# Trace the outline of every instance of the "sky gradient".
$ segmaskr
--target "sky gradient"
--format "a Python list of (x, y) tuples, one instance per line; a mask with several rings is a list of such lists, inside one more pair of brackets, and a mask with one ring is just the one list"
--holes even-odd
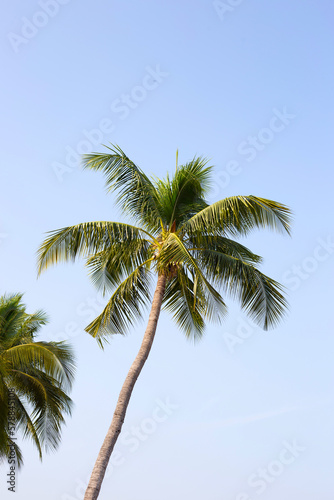
[[(1, 293), (22, 292), (29, 311), (45, 308), (51, 319), (39, 338), (51, 340), (68, 339), (77, 355), (77, 373), (72, 396), (75, 406), (72, 417), (68, 418), (59, 450), (40, 461), (30, 442), (22, 442), (25, 464), (18, 478), (15, 500), (79, 500), (108, 427), (121, 385), (141, 342), (147, 316), (127, 337), (114, 337), (104, 353), (83, 329), (102, 309), (105, 301), (92, 286), (82, 262), (51, 268), (37, 280), (36, 251), (47, 231), (91, 220), (127, 220), (115, 207), (113, 194), (106, 194), (102, 175), (80, 169), (81, 153), (104, 150), (100, 143), (117, 143), (148, 175), (163, 176), (174, 170), (177, 147), (181, 164), (196, 155), (207, 156), (215, 167), (210, 202), (235, 194), (253, 195), (273, 199), (290, 206), (294, 214), (292, 237), (255, 230), (243, 243), (264, 257), (263, 271), (286, 286), (291, 311), (274, 331), (264, 332), (249, 321), (235, 302), (228, 300), (229, 314), (223, 325), (208, 325), (204, 339), (194, 345), (186, 339), (166, 313), (162, 313), (151, 355), (135, 388), (121, 438), (99, 498), (103, 500), (163, 500), (191, 498), (195, 500), (291, 500), (333, 500), (333, 428), (333, 280), (334, 276), (333, 171), (333, 3), (328, 0), (182, 1), (136, 1), (13, 0), (2, 8), (0, 51), (4, 70), (0, 82), (2, 102), (0, 248)], [(0, 466), (0, 498), (13, 498), (5, 485), (6, 466)]]

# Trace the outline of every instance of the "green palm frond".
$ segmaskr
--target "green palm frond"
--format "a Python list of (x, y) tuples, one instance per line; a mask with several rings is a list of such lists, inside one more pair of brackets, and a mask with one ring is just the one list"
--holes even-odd
[(53, 379), (43, 372), (39, 371), (38, 378), (40, 383), (43, 387), (43, 391), (46, 396), (43, 403), (40, 399), (37, 399), (37, 404), (34, 405), (32, 416), (33, 423), (37, 433), (40, 443), (47, 450), (54, 450), (59, 446), (61, 435), (61, 425), (65, 422), (64, 415), (66, 414), (71, 415), (72, 401), (56, 382)]
[(143, 310), (148, 304), (151, 298), (150, 287), (150, 282), (151, 274), (145, 264), (150, 264), (147, 262), (135, 269), (117, 288), (114, 292), (103, 311), (96, 319), (87, 326), (85, 330), (99, 341), (99, 345), (103, 347), (103, 341), (109, 334), (125, 334), (133, 323), (141, 318)]
[(180, 269), (175, 277), (167, 283), (163, 304), (164, 309), (173, 314), (173, 316), (177, 324), (184, 332), (187, 337), (196, 339), (202, 337), (205, 325), (204, 320), (206, 304), (205, 294), (203, 292), (203, 287), (197, 284), (185, 273), (183, 269)]
[(9, 421), (9, 389), (6, 385), (1, 375), (0, 376), (0, 465), (5, 462), (7, 462), (9, 454), (14, 449), (16, 457), (18, 468), (22, 466), (23, 462), (21, 450), (17, 444), (16, 440), (11, 439), (17, 436), (9, 436), (12, 429), (8, 427)]
[[(64, 390), (71, 388), (74, 374), (74, 359), (72, 349), (63, 342), (36, 342), (34, 338), (40, 327), (48, 321), (43, 311), (38, 311), (33, 314), (27, 314), (25, 306), (22, 302), (22, 293), (0, 297), (0, 461), (8, 456), (8, 451), (13, 442), (7, 431), (9, 408), (9, 391), (15, 404), (17, 430), (25, 437), (30, 437), (37, 448), (41, 458), (43, 449), (54, 449), (59, 443), (61, 435), (61, 427), (64, 421), (64, 415), (71, 412), (71, 400)], [(21, 450), (15, 442), (16, 457), (19, 466), (23, 463)]]
[(17, 323), (17, 328), (13, 329), (10, 336), (8, 335), (3, 339), (3, 343), (8, 349), (16, 345), (27, 343), (31, 342), (33, 340), (40, 329), (43, 326), (48, 322), (48, 317), (46, 313), (42, 310), (36, 312), (33, 314), (26, 314), (22, 315), (18, 324)]
[(41, 369), (47, 374), (69, 387), (71, 386), (74, 375), (73, 354), (71, 348), (63, 342), (34, 342), (17, 345), (8, 349), (3, 353), (0, 356), (4, 362), (16, 367), (20, 369), (31, 366)]
[(287, 307), (287, 303), (282, 294), (282, 287), (275, 281), (263, 274), (253, 265), (235, 257), (225, 254), (221, 252), (207, 249), (201, 249), (196, 252), (196, 257), (200, 262), (207, 275), (215, 284), (219, 285), (233, 297), (238, 299), (245, 310), (254, 321), (266, 330), (271, 327), (274, 327), (285, 312)]
[(202, 249), (216, 251), (236, 258), (247, 263), (258, 264), (262, 262), (262, 258), (243, 245), (229, 238), (217, 235), (213, 236), (200, 234), (198, 238), (196, 234), (192, 234), (186, 241), (188, 246), (194, 251)]
[(8, 407), (9, 409), (8, 400), (8, 389), (3, 380), (3, 376), (0, 376), (0, 464), (3, 459), (8, 457), (8, 443), (9, 439), (8, 430)]
[(118, 191), (117, 202), (123, 210), (127, 212), (136, 219), (141, 221), (149, 231), (155, 231), (159, 224), (160, 214), (157, 205), (157, 194), (153, 184), (140, 168), (133, 163), (117, 145), (112, 145), (112, 148), (105, 146), (111, 153), (100, 154), (96, 153), (84, 155), (83, 160), (83, 164), (84, 168), (101, 171), (106, 175), (106, 187), (110, 190)]
[(255, 228), (267, 228), (290, 234), (290, 228), (291, 212), (289, 208), (277, 202), (253, 196), (234, 196), (219, 201), (208, 206), (184, 223), (180, 231), (188, 233), (202, 234), (238, 235), (246, 235), (251, 230)]
[(177, 229), (181, 223), (193, 215), (207, 206), (204, 197), (207, 192), (210, 185), (210, 176), (212, 167), (207, 167), (207, 160), (200, 157), (192, 160), (184, 165), (178, 167), (172, 180), (167, 174), (167, 178), (162, 180), (158, 179), (155, 182), (157, 191), (159, 195), (158, 201), (160, 214), (164, 225), (171, 229), (173, 222)]
[(42, 446), (40, 441), (38, 437), (38, 434), (34, 425), (33, 421), (32, 421), (23, 401), (16, 395), (15, 400), (16, 408), (17, 428), (22, 430), (23, 434), (23, 438), (31, 438), (35, 445), (37, 449), (39, 454), (39, 458), (42, 459)]
[(18, 327), (26, 317), (25, 308), (21, 302), (23, 294), (16, 294), (8, 295), (9, 294), (0, 297), (0, 327), (1, 339), (9, 338), (15, 334)]
[(203, 288), (203, 294), (205, 294), (206, 307), (205, 310), (205, 318), (211, 321), (218, 321), (220, 322), (226, 313), (226, 305), (218, 291), (212, 286), (205, 276), (199, 264), (186, 247), (176, 233), (170, 233), (164, 243), (163, 249), (159, 257), (160, 273), (171, 263), (177, 266), (184, 266), (193, 277)]
[(0, 445), (0, 464), (5, 463), (8, 461), (9, 452), (11, 451), (11, 448), (14, 449), (16, 460), (17, 465), (19, 470), (22, 467), (23, 463), (23, 458), (21, 450), (16, 441), (12, 440), (10, 436), (7, 433), (6, 438), (3, 442), (4, 446), (1, 446), (1, 442)]
[(29, 372), (21, 370), (14, 370), (10, 379), (11, 387), (15, 389), (16, 395), (20, 399), (23, 407), (25, 400), (30, 410), (31, 416), (29, 422), (23, 420), (22, 423), (27, 424), (24, 431), (24, 436), (28, 435), (33, 438), (34, 443), (38, 442), (46, 451), (56, 449), (60, 441), (61, 435), (60, 430), (63, 423), (65, 414), (71, 414), (71, 410), (72, 404), (71, 400), (62, 389), (60, 383), (55, 379), (41, 370), (34, 369)]
[(82, 256), (87, 258), (91, 255), (102, 251), (108, 249), (116, 243), (130, 244), (135, 239), (143, 239), (147, 236), (152, 239), (155, 239), (151, 235), (144, 230), (127, 224), (112, 222), (99, 221), (97, 222), (84, 223), (54, 231), (51, 232), (49, 237), (43, 242), (38, 251), (39, 274), (50, 265), (60, 262), (70, 260), (74, 261), (76, 257)]
[(153, 255), (153, 246), (148, 240), (140, 239), (134, 239), (126, 244), (123, 242), (117, 242), (108, 249), (99, 252), (87, 259), (86, 264), (89, 269), (90, 276), (95, 286), (105, 294), (107, 290), (113, 289), (139, 266), (140, 266)]

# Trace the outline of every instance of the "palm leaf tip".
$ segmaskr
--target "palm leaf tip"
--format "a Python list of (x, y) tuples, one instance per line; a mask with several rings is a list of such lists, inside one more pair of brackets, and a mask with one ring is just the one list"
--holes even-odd
[(255, 285), (250, 285), (241, 292), (241, 296), (242, 306), (253, 320), (266, 331), (275, 327), (276, 327), (286, 314), (288, 310), (288, 304), (283, 294), (282, 295), (283, 287), (279, 283), (264, 275), (258, 271), (255, 280)]
[(268, 226), (280, 232), (285, 232), (289, 235), (291, 235), (291, 225), (293, 217), (291, 209), (287, 206), (281, 203), (271, 200), (250, 195), (246, 198), (251, 202), (250, 210), (253, 211), (255, 217), (258, 217), (258, 226)]

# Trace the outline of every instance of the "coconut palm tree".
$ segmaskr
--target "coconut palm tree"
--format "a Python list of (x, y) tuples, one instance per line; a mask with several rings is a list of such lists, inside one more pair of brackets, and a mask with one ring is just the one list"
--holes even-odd
[[(177, 324), (189, 338), (197, 338), (203, 335), (206, 320), (222, 321), (227, 308), (222, 294), (228, 294), (240, 300), (242, 308), (264, 329), (274, 326), (286, 308), (281, 286), (258, 269), (261, 258), (232, 238), (247, 235), (253, 228), (267, 228), (289, 233), (290, 210), (280, 203), (253, 196), (240, 196), (230, 197), (209, 205), (205, 200), (210, 186), (211, 168), (205, 159), (198, 157), (183, 165), (176, 164), (175, 174), (164, 179), (151, 179), (125, 155), (118, 146), (111, 146), (106, 153), (84, 155), (84, 167), (105, 173), (107, 189), (117, 191), (117, 203), (131, 219), (132, 224), (105, 221), (84, 223), (51, 232), (39, 249), (39, 273), (54, 263), (84, 257), (91, 278), (100, 290), (112, 293), (102, 313), (85, 328), (102, 345), (109, 335), (125, 333), (142, 315), (144, 308), (151, 304), (148, 322), (141, 346), (122, 387), (111, 424), (96, 461), (84, 499), (95, 500), (98, 496), (109, 459), (121, 430), (133, 388), (151, 349), (161, 308), (171, 312)], [(151, 300), (151, 284), (156, 276), (155, 294)]]
[(35, 337), (40, 327), (48, 321), (44, 311), (38, 311), (33, 314), (27, 314), (25, 306), (22, 302), (22, 294), (0, 296), (0, 460), (7, 459), (10, 450), (14, 451), (16, 461), (19, 467), (23, 464), (22, 454), (16, 440), (16, 431), (21, 431), (24, 437), (30, 437), (36, 446), (41, 459), (43, 450), (56, 449), (59, 443), (61, 434), (61, 426), (64, 421), (64, 414), (71, 412), (71, 400), (64, 390), (70, 388), (73, 379), (74, 365), (72, 350), (62, 342), (53, 342), (35, 341)]

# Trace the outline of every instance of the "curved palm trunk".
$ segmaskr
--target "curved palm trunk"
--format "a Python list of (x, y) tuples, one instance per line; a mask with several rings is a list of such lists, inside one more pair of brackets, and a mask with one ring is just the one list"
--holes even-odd
[(166, 284), (166, 276), (159, 275), (157, 285), (154, 295), (148, 323), (140, 349), (128, 373), (121, 390), (111, 424), (99, 453), (91, 475), (85, 495), (83, 500), (97, 500), (110, 457), (120, 433), (125, 417), (126, 412), (134, 386), (149, 354), (154, 338)]

